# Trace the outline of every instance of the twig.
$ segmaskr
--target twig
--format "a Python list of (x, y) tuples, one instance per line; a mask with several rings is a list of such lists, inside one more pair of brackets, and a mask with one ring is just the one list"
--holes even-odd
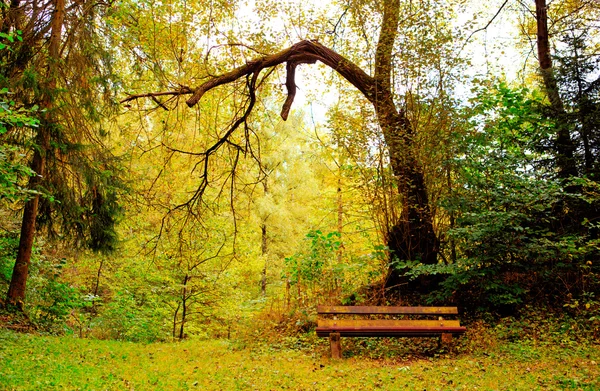
[(509, 0), (505, 0), (504, 2), (493, 17), (492, 17), (484, 27), (477, 29), (472, 32), (471, 33), (464, 42), (463, 45), (460, 50), (459, 53), (463, 50), (467, 43), (469, 42), (473, 35), (481, 31), (487, 30), (487, 29), (491, 24), (495, 20), (506, 5), (507, 4)]

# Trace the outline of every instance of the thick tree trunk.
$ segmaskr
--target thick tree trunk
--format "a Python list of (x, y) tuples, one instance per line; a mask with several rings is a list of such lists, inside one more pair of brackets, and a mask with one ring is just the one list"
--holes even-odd
[[(31, 178), (29, 185), (31, 189), (38, 189), (43, 180), (46, 169), (46, 154), (50, 147), (50, 134), (53, 123), (52, 117), (53, 99), (52, 95), (56, 87), (56, 71), (60, 55), (60, 47), (65, 8), (65, 0), (55, 0), (51, 24), (51, 32), (49, 46), (49, 67), (46, 85), (46, 90), (43, 97), (41, 106), (45, 111), (43, 120), (38, 132), (38, 138), (33, 157), (31, 168), (37, 175)], [(39, 199), (39, 194), (26, 203), (23, 215), (19, 247), (7, 296), (7, 302), (22, 309), (24, 301), (34, 238)]]
[(392, 169), (397, 179), (399, 192), (403, 198), (402, 211), (399, 221), (390, 228), (387, 240), (390, 253), (389, 272), (385, 287), (393, 287), (402, 282), (402, 270), (395, 267), (395, 262), (399, 260), (417, 260), (423, 263), (430, 264), (436, 263), (439, 249), (439, 241), (434, 231), (430, 207), (422, 168), (419, 162), (414, 158), (411, 124), (403, 113), (398, 113), (395, 107), (388, 105), (376, 108), (387, 146), (388, 145)]
[(554, 115), (557, 121), (556, 149), (557, 153), (557, 164), (559, 171), (559, 176), (564, 179), (577, 175), (577, 169), (574, 158), (575, 146), (569, 132), (564, 105), (560, 95), (550, 55), (547, 9), (546, 0), (535, 0), (536, 6), (537, 34), (537, 41), (538, 59), (545, 90), (549, 100)]
[[(26, 285), (31, 257), (34, 238), (39, 199), (39, 195), (36, 195), (25, 204), (23, 215), (19, 245), (16, 259), (7, 296), (7, 302), (12, 305), (16, 306), (22, 310), (25, 297)], [(38, 189), (42, 181), (42, 177), (45, 172), (45, 151), (49, 146), (49, 130), (43, 127), (40, 131), (38, 148), (35, 150), (31, 168), (37, 175), (30, 178), (29, 185), (29, 189)]]

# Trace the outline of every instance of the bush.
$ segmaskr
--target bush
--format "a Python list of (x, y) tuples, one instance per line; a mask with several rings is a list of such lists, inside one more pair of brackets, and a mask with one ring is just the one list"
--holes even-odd
[(600, 203), (600, 193), (598, 184), (585, 178), (573, 178), (569, 183), (555, 178), (548, 161), (553, 157), (544, 144), (553, 138), (556, 124), (540, 112), (541, 98), (525, 89), (512, 89), (501, 83), (490, 90), (482, 89), (467, 115), (471, 125), (469, 132), (457, 136), (456, 145), (460, 148), (455, 159), (449, 162), (460, 184), (442, 202), (443, 207), (455, 217), (455, 223), (446, 234), (446, 242), (455, 245), (453, 253), (446, 248), (445, 258), (449, 261), (436, 265), (422, 265), (418, 263), (402, 263), (400, 267), (410, 267), (409, 275), (413, 278), (428, 274), (441, 274), (446, 277), (438, 289), (428, 297), (430, 302), (455, 301), (470, 308), (509, 313), (526, 303), (541, 302), (562, 305), (569, 292), (574, 299), (598, 290), (600, 272), (597, 222), (589, 222), (581, 211), (596, 208)]

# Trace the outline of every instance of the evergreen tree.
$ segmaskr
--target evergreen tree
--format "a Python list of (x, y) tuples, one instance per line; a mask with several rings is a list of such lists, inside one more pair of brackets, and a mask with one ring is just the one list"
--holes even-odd
[(36, 226), (46, 226), (49, 234), (73, 237), (76, 243), (85, 244), (97, 250), (110, 251), (115, 244), (114, 223), (119, 209), (116, 196), (119, 185), (115, 160), (101, 140), (103, 134), (101, 124), (105, 118), (104, 109), (112, 104), (117, 82), (112, 72), (110, 54), (107, 48), (110, 44), (110, 37), (102, 29), (102, 15), (110, 8), (103, 2), (54, 0), (44, 3), (33, 1), (14, 1), (3, 3), (0, 30), (4, 34), (20, 34), (23, 40), (15, 44), (11, 50), (2, 52), (2, 63), (7, 65), (0, 70), (0, 86), (15, 93), (14, 106), (19, 109), (38, 108), (39, 126), (30, 129), (12, 123), (3, 136), (3, 141), (16, 145), (31, 156), (30, 168), (36, 174), (30, 177), (28, 188), (37, 192), (25, 205), (18, 252), (6, 301), (22, 309), (25, 298), (25, 291)]
[(556, 55), (557, 69), (557, 79), (560, 90), (566, 104), (567, 118), (576, 146), (576, 158), (581, 172), (597, 182), (600, 178), (599, 173), (600, 168), (598, 158), (600, 151), (600, 79), (598, 72), (600, 61), (600, 56), (591, 52), (589, 47), (590, 37), (588, 31), (573, 27), (564, 34), (561, 40), (562, 48)]

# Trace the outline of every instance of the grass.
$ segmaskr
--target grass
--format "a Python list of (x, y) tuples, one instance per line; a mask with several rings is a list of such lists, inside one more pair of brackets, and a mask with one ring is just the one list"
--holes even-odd
[(147, 344), (24, 334), (0, 329), (0, 390), (309, 390), (600, 390), (600, 349), (596, 343), (569, 339), (546, 341), (536, 339), (510, 340), (496, 338), (497, 330), (474, 329), (472, 333), (461, 339), (451, 353), (433, 349), (431, 342), (413, 344), (414, 339), (375, 340), (343, 339), (346, 358), (338, 361), (329, 360), (327, 340), (308, 337), (303, 341), (295, 340), (282, 346), (251, 343), (244, 346), (235, 341), (218, 340)]

